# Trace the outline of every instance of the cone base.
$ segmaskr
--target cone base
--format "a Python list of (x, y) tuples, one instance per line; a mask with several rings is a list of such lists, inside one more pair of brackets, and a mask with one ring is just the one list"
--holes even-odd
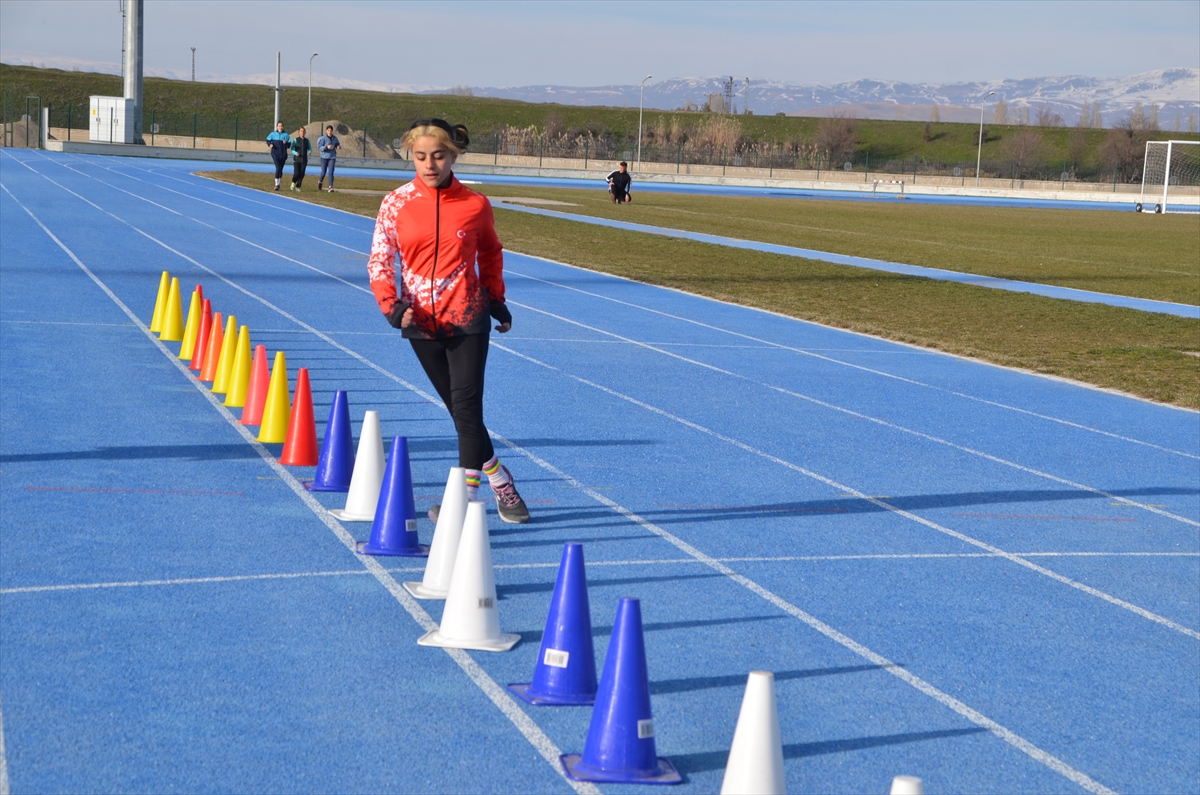
[(310, 491), (323, 492), (338, 492), (347, 493), (349, 490), (349, 484), (342, 486), (318, 484), (314, 481), (304, 481), (303, 484), (306, 489)]
[(509, 690), (527, 703), (536, 706), (578, 706), (595, 705), (595, 694), (551, 694), (532, 690), (531, 683), (516, 683), (507, 685)]
[(463, 640), (446, 638), (441, 634), (440, 629), (431, 631), (418, 639), (418, 644), (424, 646), (465, 649), (496, 652), (510, 651), (521, 639), (518, 634), (503, 633), (496, 639)]
[(368, 514), (353, 513), (343, 509), (330, 509), (329, 513), (341, 521), (354, 522), (374, 522), (374, 513)]
[(681, 783), (682, 777), (667, 758), (658, 757), (659, 769), (657, 773), (647, 775), (634, 772), (606, 771), (589, 768), (582, 764), (582, 754), (564, 754), (559, 757), (568, 779), (576, 781), (622, 783), (636, 783), (656, 785), (669, 785)]
[(427, 545), (417, 545), (416, 547), (405, 549), (388, 549), (372, 547), (369, 542), (358, 542), (356, 546), (356, 552), (363, 555), (380, 556), (421, 557), (428, 557), (429, 549)]
[(428, 588), (421, 582), (405, 582), (401, 585), (415, 598), (425, 600), (446, 600), (449, 592), (448, 589), (442, 590)]

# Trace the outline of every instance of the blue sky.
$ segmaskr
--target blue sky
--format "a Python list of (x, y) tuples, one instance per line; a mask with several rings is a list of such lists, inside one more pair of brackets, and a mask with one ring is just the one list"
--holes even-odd
[[(198, 76), (273, 73), (275, 50), (282, 50), (284, 71), (306, 72), (310, 53), (321, 52), (313, 65), (317, 74), (368, 82), (418, 86), (594, 85), (636, 83), (649, 72), (657, 78), (733, 74), (759, 80), (828, 83), (865, 78), (914, 82), (949, 82), (1073, 74), (1109, 78), (1172, 66), (1200, 68), (1200, 2), (686, 2), (314, 2), (145, 0), (146, 73), (188, 74), (192, 47), (197, 47)], [(119, 0), (0, 0), (0, 60), (53, 65), (119, 63), (121, 42)]]

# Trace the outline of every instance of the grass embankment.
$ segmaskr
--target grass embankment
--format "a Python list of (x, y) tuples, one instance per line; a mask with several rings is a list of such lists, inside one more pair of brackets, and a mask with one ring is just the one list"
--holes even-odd
[[(1200, 360), (1184, 352), (1200, 350), (1200, 321), (918, 278), (589, 225), (500, 209), (496, 213), (498, 231), (507, 248), (596, 270), (881, 337), (1081, 381), (1187, 407), (1200, 409)], [(975, 210), (979, 214), (956, 216), (957, 240), (971, 240), (990, 229), (1005, 228), (1010, 236), (1005, 247), (1015, 263), (1040, 259), (1052, 232), (1039, 229), (1038, 217), (1004, 208), (954, 208)], [(889, 217), (890, 211), (918, 209), (840, 202), (828, 210), (832, 219), (851, 205), (864, 214), (858, 222), (884, 225), (878, 235), (928, 233), (912, 216)], [(379, 196), (306, 192), (299, 198), (374, 218), (379, 207)], [(270, 178), (242, 171), (221, 171), (206, 176), (247, 187), (270, 190)], [(960, 270), (956, 251), (926, 246), (922, 265)], [(368, 190), (395, 187), (395, 181), (338, 178), (339, 187)], [(702, 197), (673, 196), (670, 212), (703, 211)], [(640, 204), (619, 208), (627, 220), (646, 220), (636, 214), (649, 209), (648, 194), (639, 194)], [(485, 187), (488, 195), (548, 195), (547, 190)], [(775, 200), (750, 198), (748, 207), (767, 206)], [(821, 202), (789, 203), (795, 213)], [(1151, 236), (1147, 256), (1156, 258), (1159, 245)], [(1122, 219), (1121, 214), (1093, 212), (1077, 214)], [(1147, 282), (1170, 275), (1146, 273)], [(986, 253), (978, 252), (977, 262), (986, 262)]]
[[(386, 142), (400, 136), (414, 118), (437, 116), (467, 125), (479, 141), (505, 126), (566, 130), (587, 129), (629, 142), (637, 140), (638, 108), (578, 106), (476, 97), (387, 93), (356, 90), (312, 88), (312, 119), (337, 119)], [(270, 125), (273, 118), (273, 94), (259, 85), (225, 84), (146, 78), (143, 85), (144, 109), (147, 124), (152, 113), (171, 116), (198, 114), (205, 130), (204, 120), (239, 117), (244, 136), (257, 125)], [(925, 141), (925, 121), (859, 120), (854, 155), (880, 165), (889, 160), (957, 163), (976, 160), (975, 124), (933, 123)], [(18, 118), (24, 111), (24, 97), (34, 95), (55, 109), (52, 125), (65, 125), (65, 107), (71, 102), (74, 127), (86, 128), (90, 94), (114, 96), (123, 93), (119, 76), (0, 64), (0, 88), (18, 98)], [(815, 142), (820, 118), (739, 115), (723, 117), (738, 125), (740, 135), (757, 143)], [(1037, 159), (1056, 164), (1070, 161), (1070, 128), (1036, 128), (1044, 140)], [(685, 127), (695, 127), (716, 116), (707, 113), (653, 110), (645, 113), (646, 130), (669, 128), (672, 116)], [(281, 113), (291, 129), (307, 118), (307, 89), (294, 88), (281, 94)], [(991, 132), (982, 148), (984, 160), (1007, 160), (1006, 139), (1022, 127), (988, 125)], [(1102, 160), (1098, 152), (1109, 131), (1097, 129), (1082, 131), (1086, 142), (1079, 157), (1079, 166), (1094, 166)], [(1168, 137), (1200, 140), (1200, 135), (1173, 131)]]

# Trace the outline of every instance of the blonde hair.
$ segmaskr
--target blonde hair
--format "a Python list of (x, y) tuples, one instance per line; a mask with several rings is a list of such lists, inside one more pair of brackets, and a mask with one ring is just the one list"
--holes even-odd
[(461, 155), (467, 148), (469, 144), (468, 129), (463, 125), (456, 125), (452, 127), (444, 121), (439, 119), (424, 119), (417, 122), (404, 134), (401, 148), (411, 150), (418, 138), (428, 136), (436, 138), (443, 146), (452, 151), (457, 155)]

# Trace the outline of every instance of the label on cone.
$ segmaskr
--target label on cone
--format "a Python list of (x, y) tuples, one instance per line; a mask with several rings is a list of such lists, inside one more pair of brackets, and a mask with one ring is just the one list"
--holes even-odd
[(415, 532), (417, 529), (417, 521), (414, 517), (413, 519), (405, 519), (405, 528), (407, 532)]
[(653, 717), (649, 719), (639, 720), (637, 723), (638, 739), (654, 738), (654, 724)]
[(544, 655), (544, 664), (548, 666), (564, 669), (568, 667), (569, 656), (569, 652), (555, 649), (547, 648)]
[(490, 609), (494, 608), (494, 602), (493, 598), (490, 597), (478, 598), (478, 609)]

